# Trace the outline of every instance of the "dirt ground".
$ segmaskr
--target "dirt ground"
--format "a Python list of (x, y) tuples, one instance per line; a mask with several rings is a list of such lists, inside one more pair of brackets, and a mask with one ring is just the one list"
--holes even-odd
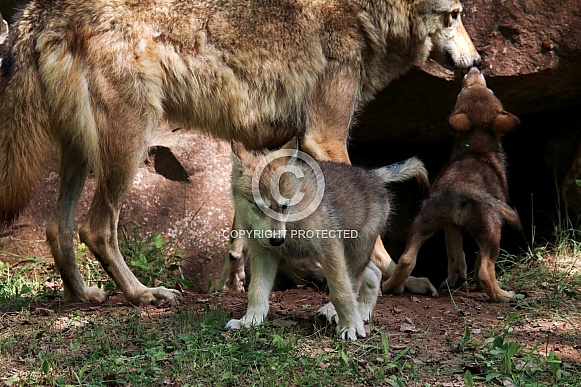
[[(466, 327), (470, 328), (472, 342), (482, 342), (501, 333), (503, 321), (511, 311), (520, 311), (514, 305), (490, 303), (484, 293), (468, 288), (459, 290), (452, 295), (446, 290), (441, 290), (438, 298), (408, 294), (380, 296), (374, 312), (372, 323), (366, 325), (367, 332), (383, 327), (389, 334), (390, 350), (399, 351), (414, 346), (408, 355), (415, 361), (427, 364), (438, 364), (439, 367), (462, 371), (473, 367), (464, 354), (457, 350)], [(520, 310), (524, 316), (514, 321), (510, 339), (523, 344), (529, 349), (540, 343), (536, 353), (544, 355), (554, 351), (561, 360), (581, 368), (581, 318), (555, 317), (529, 318), (525, 310)], [(324, 323), (315, 317), (315, 311), (329, 301), (327, 294), (307, 287), (272, 292), (268, 319), (282, 325), (299, 325), (309, 332), (321, 327)], [(240, 318), (246, 310), (247, 300), (246, 294), (218, 293), (198, 293), (185, 290), (179, 307), (202, 312), (210, 305), (216, 305), (230, 312), (233, 318)], [(113, 291), (105, 304), (80, 304), (64, 305), (58, 300), (32, 306), (44, 311), (44, 308), (65, 314), (75, 309), (100, 313), (114, 314), (127, 312), (135, 308), (127, 303), (120, 292)], [(154, 316), (158, 313), (171, 313), (173, 308), (149, 306), (147, 315)], [(332, 337), (334, 330), (330, 329), (326, 334)], [(581, 301), (578, 306), (581, 311)]]
[[(488, 302), (485, 293), (466, 290), (459, 290), (451, 297), (448, 291), (440, 291), (440, 297), (436, 298), (408, 294), (380, 296), (377, 303), (370, 328), (384, 326), (388, 329), (391, 349), (399, 350), (404, 349), (413, 344), (418, 338), (422, 341), (409, 353), (414, 359), (426, 363), (439, 363), (454, 369), (463, 369), (470, 365), (463, 363), (462, 355), (453, 352), (468, 326), (474, 341), (484, 341), (514, 307), (510, 305)], [(560, 359), (581, 366), (581, 342), (580, 338), (581, 321), (547, 320), (538, 320), (533, 323), (516, 327), (511, 335), (512, 340), (524, 343), (531, 347), (542, 342), (542, 352), (547, 354), (554, 350)], [(317, 323), (314, 316), (317, 309), (329, 301), (326, 294), (307, 288), (275, 292), (271, 293), (269, 319), (281, 319), (296, 322), (307, 327)], [(218, 303), (231, 311), (233, 317), (240, 318), (244, 313), (246, 306), (246, 295), (217, 294), (212, 295), (188, 294), (187, 301), (192, 297), (197, 303), (201, 299), (211, 303)], [(578, 340), (571, 340), (572, 335)]]

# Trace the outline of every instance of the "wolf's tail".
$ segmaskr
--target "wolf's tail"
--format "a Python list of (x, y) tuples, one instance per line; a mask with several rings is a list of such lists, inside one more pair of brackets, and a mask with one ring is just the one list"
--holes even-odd
[(0, 210), (0, 229), (14, 221), (38, 187), (39, 177), (43, 169), (43, 164), (47, 158), (51, 145), (50, 122), (45, 95), (40, 81), (36, 58), (34, 34), (30, 25), (22, 23), (14, 27), (0, 47)]
[(3, 18), (1, 12), (0, 15), (0, 44), (4, 41), (8, 33), (9, 27), (8, 29), (8, 24)]
[(516, 211), (503, 201), (489, 194), (476, 191), (468, 191), (464, 196), (476, 202), (484, 204), (489, 206), (493, 208), (506, 222), (517, 230), (523, 231), (522, 226), (519, 215)]
[(428, 174), (422, 161), (415, 157), (412, 157), (402, 162), (396, 163), (383, 167), (374, 170), (375, 174), (385, 183), (400, 182), (406, 181), (412, 178), (416, 179), (421, 189), (428, 194), (430, 185), (429, 183)]

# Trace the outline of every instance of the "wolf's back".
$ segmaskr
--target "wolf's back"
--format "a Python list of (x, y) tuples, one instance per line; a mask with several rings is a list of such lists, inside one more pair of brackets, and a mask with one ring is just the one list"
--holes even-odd
[(1, 66), (0, 71), (0, 227), (13, 222), (30, 199), (38, 186), (39, 178), (51, 144), (50, 131), (51, 123), (49, 117), (46, 98), (40, 79), (37, 64), (37, 54), (35, 48), (36, 36), (35, 26), (25, 20), (21, 20), (13, 26), (6, 40), (0, 47)]

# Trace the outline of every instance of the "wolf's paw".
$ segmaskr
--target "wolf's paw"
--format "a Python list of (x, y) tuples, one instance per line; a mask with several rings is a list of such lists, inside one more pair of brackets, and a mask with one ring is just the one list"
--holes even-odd
[(438, 292), (436, 288), (432, 285), (428, 278), (422, 277), (414, 277), (410, 276), (404, 283), (404, 289), (408, 292), (413, 294), (417, 294), (426, 295), (433, 297), (438, 297)]
[(265, 313), (248, 313), (240, 319), (233, 319), (229, 321), (226, 325), (224, 329), (226, 330), (230, 330), (250, 327), (251, 326), (255, 326), (259, 325), (264, 321), (264, 317)]
[(359, 338), (366, 338), (366, 333), (364, 328), (363, 321), (361, 321), (351, 326), (342, 326), (340, 323), (337, 327), (337, 335), (343, 340), (355, 341)]
[(452, 278), (448, 278), (441, 283), (439, 288), (442, 289), (457, 289), (465, 287), (467, 284), (467, 279), (459, 276), (458, 277)]
[(73, 294), (65, 288), (64, 293), (64, 298), (65, 302), (98, 302), (100, 303), (106, 301), (106, 293), (101, 289), (97, 287), (84, 287), (81, 294)]
[(512, 302), (512, 301), (516, 300), (516, 293), (512, 291), (505, 291), (501, 289), (499, 293), (490, 296), (491, 300), (495, 302), (504, 303)]
[[(485, 289), (482, 285), (481, 281), (476, 277), (475, 280), (475, 290), (480, 291), (484, 290)], [(503, 284), (501, 281), (496, 280), (496, 283), (501, 290), (502, 290)]]
[(324, 306), (317, 311), (316, 316), (324, 319), (330, 324), (335, 323), (336, 325), (339, 321), (337, 312), (333, 304), (329, 302), (329, 303)]
[(393, 278), (394, 277), (390, 278), (382, 284), (382, 293), (385, 294), (399, 294), (403, 293), (404, 289), (404, 285), (402, 284), (395, 284)]
[(211, 285), (209, 292), (215, 293), (217, 292), (240, 293), (245, 293), (244, 283), (245, 281), (237, 276), (233, 276), (232, 278), (228, 278), (228, 280), (224, 282), (218, 280)]
[(364, 322), (366, 321), (367, 322), (371, 321), (372, 313), (373, 313), (374, 305), (371, 303), (359, 302), (358, 308), (361, 316)]
[(249, 326), (247, 324), (246, 326), (242, 320), (243, 319), (231, 319), (226, 325), (224, 329), (225, 331), (239, 329), (241, 328)]
[(125, 295), (126, 299), (132, 304), (137, 306), (150, 305), (155, 305), (159, 306), (167, 304), (176, 304), (182, 300), (182, 294), (178, 290), (165, 288), (166, 287), (158, 287), (152, 288), (144, 287), (138, 291)]

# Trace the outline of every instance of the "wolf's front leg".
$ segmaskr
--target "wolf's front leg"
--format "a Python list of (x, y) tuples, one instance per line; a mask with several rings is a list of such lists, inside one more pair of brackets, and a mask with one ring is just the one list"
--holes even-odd
[(334, 240), (328, 240), (331, 242), (329, 247), (325, 249), (325, 256), (321, 258), (320, 262), (325, 272), (330, 292), (329, 297), (333, 307), (325, 306), (318, 311), (318, 314), (324, 316), (330, 321), (338, 321), (337, 334), (341, 339), (355, 341), (359, 337), (366, 337), (363, 320), (360, 314), (352, 281), (345, 260), (342, 247), (338, 241)]
[(248, 304), (246, 314), (240, 319), (233, 319), (228, 322), (225, 328), (227, 330), (262, 324), (269, 310), (269, 296), (272, 289), (277, 271), (278, 263), (276, 259), (261, 252), (257, 254), (251, 251), (251, 278), (248, 295)]

